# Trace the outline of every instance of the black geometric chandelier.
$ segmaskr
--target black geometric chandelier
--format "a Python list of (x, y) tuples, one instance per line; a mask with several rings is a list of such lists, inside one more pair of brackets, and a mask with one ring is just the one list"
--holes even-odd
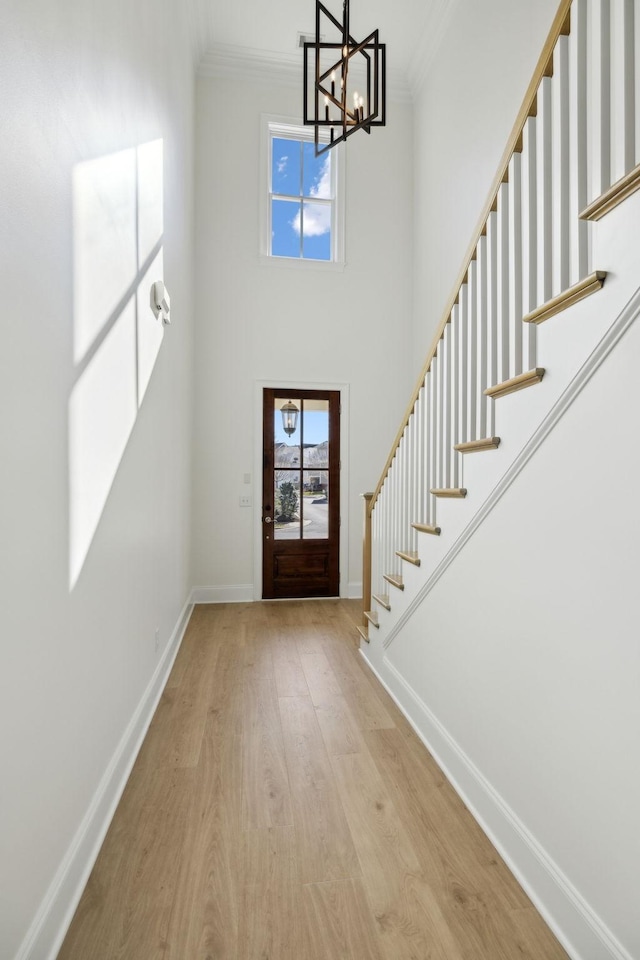
[[(385, 44), (379, 43), (378, 30), (374, 30), (362, 41), (357, 41), (351, 36), (349, 28), (349, 0), (343, 1), (343, 22), (341, 23), (331, 14), (320, 0), (316, 0), (315, 43), (304, 42), (304, 123), (315, 127), (315, 152), (318, 157), (361, 129), (370, 134), (372, 126), (385, 126), (386, 87)], [(314, 77), (313, 92), (309, 88), (310, 66)], [(323, 28), (333, 42), (323, 40)], [(328, 136), (322, 132), (328, 130)]]

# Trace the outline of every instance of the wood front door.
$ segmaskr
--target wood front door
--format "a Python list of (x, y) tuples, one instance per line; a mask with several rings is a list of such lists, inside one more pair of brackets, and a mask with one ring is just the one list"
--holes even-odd
[[(340, 391), (330, 391), (265, 389), (263, 407), (263, 485), (262, 508), (263, 552), (263, 599), (335, 596), (339, 596), (340, 450)], [(283, 422), (283, 406), (289, 420)]]

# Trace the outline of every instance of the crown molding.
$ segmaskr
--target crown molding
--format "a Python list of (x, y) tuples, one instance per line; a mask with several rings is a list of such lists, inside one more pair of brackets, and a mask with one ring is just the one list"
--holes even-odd
[(451, 21), (459, 0), (439, 0), (438, 4), (434, 2), (428, 12), (429, 19), (418, 32), (419, 42), (408, 66), (407, 77), (412, 99), (414, 101), (420, 92), (433, 61)]
[[(248, 79), (258, 81), (300, 86), (303, 66), (302, 50), (292, 54), (279, 53), (228, 44), (216, 43), (209, 46), (201, 57), (197, 71), (199, 76), (217, 78)], [(412, 94), (406, 76), (402, 72), (387, 69), (387, 99), (396, 102), (412, 102)]]

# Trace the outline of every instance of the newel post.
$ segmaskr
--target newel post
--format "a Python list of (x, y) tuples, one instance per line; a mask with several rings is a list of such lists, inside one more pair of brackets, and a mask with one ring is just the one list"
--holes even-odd
[(363, 625), (368, 624), (364, 613), (371, 610), (371, 567), (372, 553), (371, 530), (371, 512), (372, 508), (373, 492), (363, 493), (364, 507), (363, 560), (362, 581), (363, 617)]

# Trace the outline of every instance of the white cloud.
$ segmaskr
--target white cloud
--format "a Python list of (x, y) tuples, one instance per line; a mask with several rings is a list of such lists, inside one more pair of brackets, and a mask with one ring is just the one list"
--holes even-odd
[[(329, 205), (304, 203), (304, 236), (308, 237), (321, 236), (330, 232), (331, 226), (331, 209)], [(290, 223), (295, 232), (300, 236), (301, 222), (301, 214), (299, 210), (295, 217)]]
[(288, 156), (284, 155), (286, 156), (281, 157), (279, 161), (278, 161), (276, 165), (278, 174), (282, 174), (287, 168)]
[(315, 197), (323, 199), (330, 199), (331, 195), (330, 172), (331, 174), (330, 161), (330, 156), (326, 156), (321, 171), (316, 183), (311, 189), (310, 193), (311, 197)]

